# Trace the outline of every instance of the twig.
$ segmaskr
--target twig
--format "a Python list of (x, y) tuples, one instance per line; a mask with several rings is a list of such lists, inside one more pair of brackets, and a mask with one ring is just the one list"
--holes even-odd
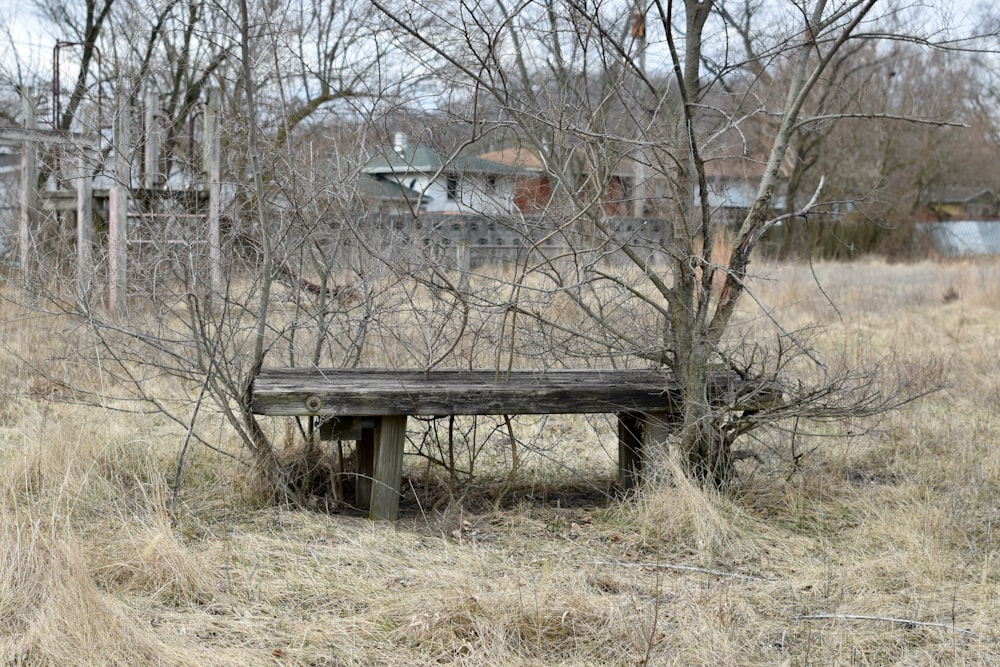
[(800, 128), (809, 124), (823, 121), (852, 119), (869, 120), (879, 119), (900, 121), (917, 125), (923, 125), (937, 127), (969, 128), (968, 124), (959, 122), (947, 121), (929, 118), (924, 118), (902, 115), (882, 113), (871, 114), (853, 113), (836, 113), (804, 117), (796, 123), (796, 127)]
[(691, 566), (659, 563), (641, 563), (606, 561), (591, 561), (587, 564), (618, 567), (633, 568), (640, 568), (661, 569), (688, 572), (692, 572), (728, 578), (767, 583), (774, 583), (775, 580), (734, 573)]
[(424, 520), (425, 524), (429, 524), (428, 519), (423, 507), (419, 499), (419, 495), (413, 485), (412, 480), (407, 480), (415, 499), (421, 514)]
[(499, 512), (500, 506), (505, 495), (513, 487), (514, 481), (518, 472), (519, 463), (517, 447), (517, 441), (513, 429), (510, 415), (504, 415), (504, 420), (511, 446), (511, 468), (502, 488), (497, 495), (494, 501), (494, 512)]
[(824, 370), (828, 370), (827, 366), (822, 360), (818, 358), (814, 352), (798, 339), (796, 335), (785, 328), (774, 314), (753, 291), (746, 284), (739, 276), (725, 267), (719, 266), (714, 267), (723, 270), (731, 280), (741, 287), (744, 291), (758, 306), (764, 314), (780, 332), (783, 335), (793, 342), (807, 357)]
[(207, 389), (211, 379), (212, 371), (210, 367), (201, 386), (199, 395), (194, 407), (194, 409), (188, 424), (188, 429), (180, 452), (177, 459), (175, 470), (175, 475), (172, 493), (170, 513), (175, 514), (180, 491), (182, 475), (187, 451), (193, 435), (196, 422), (202, 404), (204, 400)]
[(824, 297), (829, 305), (831, 305), (841, 321), (843, 321), (843, 316), (836, 304), (829, 295), (828, 295), (816, 273), (811, 253), (810, 252), (809, 261), (809, 265), (812, 276), (820, 292)]
[(869, 615), (845, 614), (814, 614), (812, 615), (801, 615), (796, 618), (799, 620), (850, 620), (879, 621), (899, 624), (911, 626), (934, 627), (948, 629), (967, 634), (976, 634), (972, 629), (958, 627), (952, 624), (936, 622), (923, 622), (904, 618), (888, 617)]

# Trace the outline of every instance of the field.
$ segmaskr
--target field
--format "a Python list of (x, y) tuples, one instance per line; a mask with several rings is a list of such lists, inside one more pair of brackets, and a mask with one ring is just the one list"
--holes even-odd
[[(740, 481), (724, 496), (677, 480), (623, 500), (608, 493), (615, 470), (615, 445), (607, 419), (522, 420), (513, 426), (535, 433), (514, 474), (503, 446), (483, 445), (475, 478), (446, 495), (447, 476), (420, 456), (407, 458), (403, 520), (374, 524), (356, 512), (274, 506), (258, 497), (243, 468), (203, 446), (189, 451), (176, 504), (172, 494), (184, 432), (158, 415), (102, 409), (77, 402), (69, 389), (34, 376), (21, 358), (41, 349), (54, 364), (75, 337), (72, 324), (53, 325), (3, 300), (0, 361), (0, 665), (890, 665), (1000, 665), (1000, 261), (967, 262), (891, 265), (877, 262), (760, 268), (756, 289), (787, 327), (825, 324), (815, 341), (821, 354), (860, 365), (885, 363), (885, 372), (920, 390), (940, 389), (874, 423), (845, 424), (825, 438), (797, 439), (787, 432), (744, 444), (756, 454), (740, 463)], [(234, 447), (220, 420), (219, 443)]]

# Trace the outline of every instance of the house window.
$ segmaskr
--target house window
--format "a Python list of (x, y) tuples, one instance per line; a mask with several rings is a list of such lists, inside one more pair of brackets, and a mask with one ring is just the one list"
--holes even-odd
[(447, 195), (448, 199), (457, 200), (459, 195), (458, 180), (455, 175), (449, 175), (447, 178)]

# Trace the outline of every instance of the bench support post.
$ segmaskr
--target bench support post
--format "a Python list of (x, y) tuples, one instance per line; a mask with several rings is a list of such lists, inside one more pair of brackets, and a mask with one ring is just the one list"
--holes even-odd
[(371, 505), (372, 489), (372, 482), (374, 474), (374, 461), (375, 445), (379, 429), (379, 418), (370, 419), (362, 419), (361, 435), (356, 445), (356, 457), (355, 465), (357, 474), (355, 488), (355, 505), (360, 509), (369, 509)]
[(374, 478), (371, 499), (370, 518), (376, 520), (394, 520), (398, 518), (402, 468), (405, 440), (406, 416), (383, 416), (381, 422), (376, 443)]
[(619, 455), (618, 469), (619, 485), (624, 492), (636, 487), (640, 483), (643, 470), (642, 443), (642, 415), (632, 412), (623, 412), (618, 414), (618, 433)]

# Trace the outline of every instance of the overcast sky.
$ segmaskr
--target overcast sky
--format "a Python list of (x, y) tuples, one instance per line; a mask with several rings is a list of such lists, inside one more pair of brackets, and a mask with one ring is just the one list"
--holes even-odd
[(50, 69), (52, 50), (57, 37), (49, 32), (35, 16), (25, 0), (0, 0), (0, 17), (4, 30), (0, 37), (0, 66), (7, 72), (11, 65), (11, 48), (16, 49), (19, 57), (28, 69)]
[[(43, 77), (50, 76), (54, 43), (65, 36), (56, 34), (36, 17), (30, 0), (0, 0), (0, 25), (4, 26), (0, 37), (0, 74), (14, 76), (12, 55), (15, 50), (25, 71), (43, 73)], [(956, 27), (972, 31), (978, 26), (985, 8), (994, 4), (988, 0), (913, 0), (920, 4), (945, 8), (952, 13), (952, 19)]]

